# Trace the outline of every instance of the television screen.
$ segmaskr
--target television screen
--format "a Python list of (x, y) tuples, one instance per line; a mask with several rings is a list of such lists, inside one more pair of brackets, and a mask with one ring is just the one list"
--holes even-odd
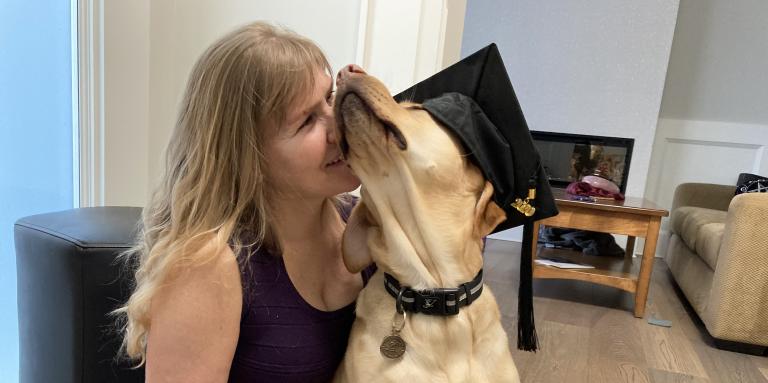
[(624, 194), (626, 190), (626, 185), (634, 139), (628, 138), (597, 136), (531, 131), (534, 143), (542, 159), (543, 166), (553, 187), (565, 187), (572, 182), (580, 180), (583, 176), (597, 174), (614, 182)]

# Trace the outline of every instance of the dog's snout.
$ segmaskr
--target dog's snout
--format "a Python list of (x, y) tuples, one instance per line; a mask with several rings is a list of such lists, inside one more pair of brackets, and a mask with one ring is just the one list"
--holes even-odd
[(366, 74), (366, 72), (359, 66), (355, 64), (350, 64), (346, 66), (340, 71), (340, 75), (348, 75), (353, 73), (362, 74)]
[(337, 75), (336, 82), (337, 87), (341, 87), (341, 86), (348, 78), (354, 74), (367, 74), (360, 66), (353, 64), (349, 64), (340, 70)]

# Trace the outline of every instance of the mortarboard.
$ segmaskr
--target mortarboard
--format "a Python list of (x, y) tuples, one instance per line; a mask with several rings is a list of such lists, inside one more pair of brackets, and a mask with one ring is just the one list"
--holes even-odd
[(535, 351), (538, 343), (534, 323), (532, 297), (532, 234), (534, 221), (557, 215), (557, 210), (540, 157), (535, 148), (527, 125), (496, 45), (491, 44), (486, 47), (395, 96), (396, 101), (411, 101), (421, 103), (424, 109), (456, 135), (464, 145), (470, 157), (494, 187), (494, 200), (506, 213), (507, 219), (496, 227), (495, 232), (523, 225), (524, 229), (521, 256), (518, 310), (518, 348), (529, 351)]

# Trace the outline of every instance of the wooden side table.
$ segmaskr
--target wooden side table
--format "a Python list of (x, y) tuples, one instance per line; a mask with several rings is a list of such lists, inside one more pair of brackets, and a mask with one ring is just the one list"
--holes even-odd
[[(669, 215), (668, 211), (644, 199), (628, 197), (625, 201), (619, 201), (599, 199), (595, 202), (586, 202), (573, 200), (561, 189), (554, 189), (553, 193), (559, 210), (559, 215), (536, 222), (533, 229), (533, 243), (537, 244), (539, 228), (542, 225), (627, 235), (628, 240), (625, 258), (589, 256), (570, 250), (556, 249), (534, 246), (532, 261), (536, 259), (537, 255), (565, 258), (577, 263), (591, 264), (595, 269), (564, 269), (533, 263), (533, 278), (575, 279), (615, 287), (635, 294), (634, 315), (641, 319), (644, 315), (646, 302), (659, 231), (661, 218)], [(638, 271), (633, 256), (635, 237), (645, 237), (645, 244)]]

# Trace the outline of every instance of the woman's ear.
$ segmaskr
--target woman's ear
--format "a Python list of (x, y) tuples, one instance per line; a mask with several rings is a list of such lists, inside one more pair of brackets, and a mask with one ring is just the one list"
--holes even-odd
[(367, 208), (362, 200), (353, 208), (347, 223), (343, 236), (342, 245), (343, 260), (346, 267), (351, 273), (358, 273), (373, 262), (367, 245), (368, 229), (372, 226), (367, 218), (368, 214)]
[(475, 233), (480, 237), (488, 236), (496, 227), (499, 224), (506, 219), (506, 213), (492, 199), (494, 191), (492, 184), (486, 180), (484, 188), (476, 204), (475, 211)]

